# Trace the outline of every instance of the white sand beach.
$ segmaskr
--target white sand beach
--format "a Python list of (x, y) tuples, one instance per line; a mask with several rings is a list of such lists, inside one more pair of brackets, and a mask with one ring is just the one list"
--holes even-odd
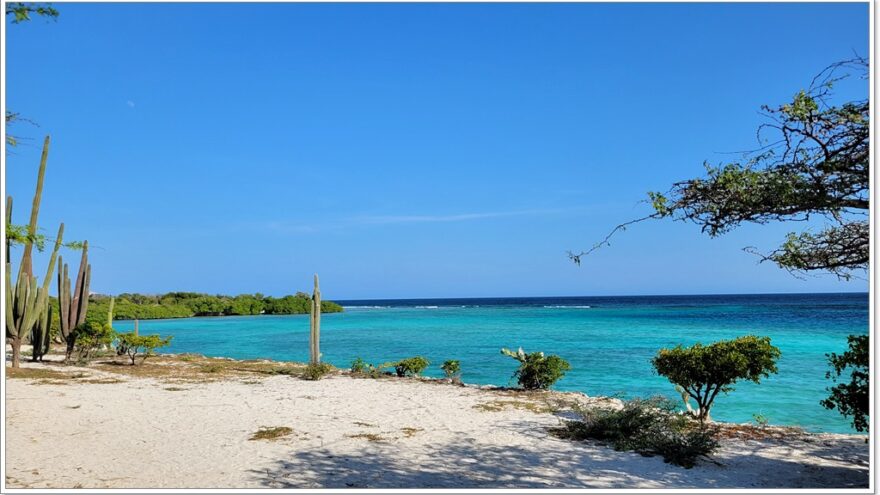
[[(762, 440), (726, 439), (717, 453), (690, 470), (667, 464), (661, 458), (617, 451), (596, 443), (558, 439), (547, 433), (563, 419), (546, 408), (556, 397), (591, 402), (582, 394), (525, 394), (403, 379), (362, 379), (340, 374), (314, 382), (275, 372), (291, 368), (274, 363), (162, 357), (135, 368), (97, 363), (85, 368), (47, 364), (23, 363), (24, 370), (6, 378), (6, 486), (10, 488), (851, 488), (868, 486), (869, 446), (862, 435), (800, 434)], [(290, 434), (269, 440), (250, 439), (262, 427), (290, 427)]]

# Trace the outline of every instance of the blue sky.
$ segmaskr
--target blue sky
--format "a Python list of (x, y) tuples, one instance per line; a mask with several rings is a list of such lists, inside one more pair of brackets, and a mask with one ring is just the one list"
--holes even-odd
[[(829, 63), (868, 52), (868, 4), (513, 4), (325, 5), (59, 4), (58, 22), (7, 23), (6, 104), (40, 125), (12, 129), (29, 139), (7, 156), (6, 191), (16, 198), (15, 221), (25, 224), (35, 181), (41, 135), (49, 132), (53, 139), (40, 219), (49, 234), (64, 220), (67, 237), (91, 241), (92, 290), (106, 293), (187, 290), (220, 293), (260, 292), (276, 295), (309, 289), (312, 272), (320, 273), (325, 298), (356, 298), (667, 294), (766, 292), (865, 291), (867, 281), (842, 282), (828, 275), (800, 280), (741, 251), (745, 245), (772, 250), (795, 225), (746, 226), (721, 238), (709, 239), (694, 225), (666, 221), (638, 224), (576, 268), (564, 253), (591, 246), (616, 224), (647, 213), (644, 193), (702, 173), (702, 162), (736, 158), (723, 152), (754, 148), (759, 105), (783, 103)], [(841, 97), (864, 97), (866, 83), (840, 87)]]

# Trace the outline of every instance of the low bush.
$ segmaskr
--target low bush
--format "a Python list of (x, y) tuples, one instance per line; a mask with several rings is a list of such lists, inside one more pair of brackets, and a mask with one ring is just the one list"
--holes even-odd
[(394, 365), (396, 373), (399, 377), (410, 376), (418, 376), (430, 363), (427, 359), (421, 356), (416, 356), (410, 358), (404, 359), (398, 362)]
[(564, 359), (555, 355), (545, 356), (543, 352), (525, 353), (521, 347), (515, 353), (503, 347), (501, 353), (519, 361), (520, 366), (514, 373), (513, 377), (517, 379), (520, 386), (525, 389), (548, 389), (571, 369), (570, 364)]
[(459, 374), (460, 374), (460, 360), (447, 360), (440, 366), (441, 370), (445, 373), (446, 377), (451, 378)]
[(305, 369), (302, 375), (302, 378), (308, 380), (319, 380), (325, 376), (333, 371), (333, 366), (327, 363), (310, 363)]
[(116, 339), (117, 355), (126, 355), (130, 358), (132, 366), (136, 364), (136, 359), (140, 354), (142, 364), (148, 356), (154, 355), (155, 349), (169, 345), (172, 337), (169, 336), (164, 339), (157, 334), (141, 336), (133, 333), (118, 334)]
[(373, 366), (366, 363), (362, 358), (358, 357), (352, 362), (351, 366), (350, 371), (356, 374), (365, 374), (369, 368)]
[(678, 414), (673, 403), (662, 396), (648, 399), (635, 399), (626, 401), (621, 409), (598, 408), (582, 409), (576, 410), (582, 418), (572, 421), (568, 421), (561, 427), (553, 429), (551, 433), (558, 437), (576, 440), (592, 439), (607, 442), (617, 450), (630, 450), (646, 455), (661, 455), (666, 462), (687, 468), (692, 468), (699, 457), (708, 455), (718, 448), (717, 430), (702, 424), (687, 415)]
[(74, 328), (75, 340), (75, 349), (77, 353), (77, 361), (81, 363), (86, 362), (100, 349), (111, 345), (117, 336), (111, 325), (88, 321)]

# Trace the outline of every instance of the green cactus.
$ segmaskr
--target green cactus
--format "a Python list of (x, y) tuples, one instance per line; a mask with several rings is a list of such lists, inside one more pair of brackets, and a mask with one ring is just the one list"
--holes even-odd
[(42, 361), (44, 355), (48, 353), (51, 340), (50, 333), (50, 324), (52, 316), (52, 308), (47, 299), (46, 306), (41, 313), (36, 325), (35, 325), (31, 335), (32, 355), (32, 361)]
[[(38, 216), (49, 148), (50, 139), (47, 135), (44, 142), (37, 182), (28, 228), (28, 237), (25, 244), (16, 282), (12, 283), (12, 268), (7, 249), (6, 277), (5, 281), (6, 295), (6, 331), (7, 341), (12, 345), (12, 368), (19, 368), (21, 345), (25, 336), (32, 335), (38, 327), (43, 328), (43, 319), (47, 330), (50, 322), (48, 311), (48, 295), (51, 278), (63, 237), (64, 223), (60, 224), (46, 275), (43, 280), (42, 286), (38, 286), (37, 278), (33, 276), (32, 263), (33, 240), (36, 236)], [(7, 225), (11, 224), (12, 202), (10, 197), (6, 209)], [(43, 342), (38, 338), (35, 343)]]
[(28, 235), (29, 241), (24, 245), (24, 251), (21, 264), (19, 268), (19, 274), (26, 273), (28, 277), (33, 276), (32, 263), (32, 258), (33, 242), (30, 240), (35, 238), (37, 229), (37, 223), (46, 168), (50, 141), (50, 137), (46, 136), (44, 141), (35, 194), (33, 199), (31, 213), (28, 228)]
[[(12, 196), (7, 196), (6, 213), (6, 222), (5, 226), (7, 227), (12, 224), (12, 210), (13, 200)], [(7, 232), (6, 247), (6, 263), (11, 263), (11, 257), (10, 257), (12, 241)]]
[(111, 296), (108, 310), (107, 319), (107, 326), (108, 326), (112, 328), (113, 318), (113, 313), (114, 307), (115, 299), (116, 298)]
[(51, 255), (46, 277), (44, 278), (42, 288), (38, 286), (36, 277), (28, 277), (21, 269), (16, 284), (12, 283), (12, 273), (11, 263), (6, 263), (6, 330), (7, 340), (11, 343), (13, 352), (12, 367), (18, 369), (20, 362), (20, 350), (23, 338), (31, 333), (41, 318), (48, 318), (48, 291), (58, 252), (62, 243), (64, 224), (61, 223), (54, 247)]
[(66, 352), (65, 361), (69, 361), (74, 350), (76, 338), (75, 329), (85, 322), (89, 300), (88, 296), (89, 290), (91, 267), (88, 263), (88, 241), (84, 241), (83, 245), (81, 259), (75, 286), (71, 298), (71, 285), (68, 273), (68, 266), (59, 256), (58, 280), (60, 323), (61, 338), (66, 342)]
[(314, 275), (314, 290), (312, 298), (310, 321), (310, 364), (319, 364), (321, 359), (320, 346), (320, 328), (321, 306), (321, 298), (318, 275)]

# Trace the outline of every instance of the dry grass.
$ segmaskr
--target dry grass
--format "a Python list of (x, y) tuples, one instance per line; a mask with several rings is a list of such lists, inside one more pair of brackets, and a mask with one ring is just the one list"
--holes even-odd
[(354, 424), (362, 427), (378, 427), (377, 425), (369, 423), (358, 421), (356, 421), (352, 423)]
[[(204, 383), (232, 379), (236, 379), (248, 384), (259, 385), (263, 377), (277, 375), (300, 376), (305, 368), (304, 364), (261, 360), (248, 360), (242, 361), (219, 358), (212, 358), (193, 354), (153, 356), (141, 364), (132, 366), (129, 360), (114, 356), (99, 358), (84, 366), (78, 366), (80, 370), (84, 367), (100, 371), (102, 376), (76, 381), (80, 383), (102, 384), (123, 382), (125, 377), (154, 379), (166, 384), (193, 383)], [(90, 376), (80, 371), (73, 371), (60, 362), (48, 361), (32, 367), (14, 369), (7, 367), (7, 377), (38, 380), (40, 384), (68, 384), (72, 380)], [(120, 378), (106, 377), (105, 373), (116, 375)]]
[(546, 402), (542, 403), (528, 400), (495, 400), (478, 404), (472, 407), (478, 410), (486, 412), (498, 412), (511, 409), (524, 410), (530, 411), (536, 413), (547, 413), (554, 412), (556, 409)]
[(389, 440), (389, 439), (377, 434), (371, 433), (361, 433), (357, 434), (352, 434), (346, 435), (346, 437), (356, 439), (363, 439), (372, 442), (385, 442)]
[(803, 429), (795, 427), (769, 426), (759, 426), (744, 424), (716, 423), (719, 428), (718, 437), (728, 439), (734, 438), (738, 439), (753, 440), (781, 439), (796, 438), (803, 436), (805, 432)]
[(302, 364), (252, 360), (242, 361), (193, 355), (174, 356), (170, 354), (152, 358), (144, 363), (136, 366), (130, 366), (115, 360), (96, 363), (103, 371), (137, 377), (153, 378), (169, 383), (194, 383), (218, 381), (226, 379), (241, 379), (250, 384), (262, 383), (254, 380), (254, 376), (291, 375), (298, 376), (304, 368)]
[(6, 377), (14, 379), (58, 380), (67, 380), (79, 378), (86, 376), (82, 373), (67, 373), (54, 369), (41, 367), (27, 368), (16, 368), (6, 367)]
[(420, 428), (408, 427), (404, 427), (400, 429), (406, 438), (410, 438), (414, 436), (419, 432), (424, 431), (424, 429)]
[(281, 426), (283, 427), (262, 427), (249, 438), (249, 440), (267, 440), (272, 441), (292, 434), (293, 430), (292, 428)]

